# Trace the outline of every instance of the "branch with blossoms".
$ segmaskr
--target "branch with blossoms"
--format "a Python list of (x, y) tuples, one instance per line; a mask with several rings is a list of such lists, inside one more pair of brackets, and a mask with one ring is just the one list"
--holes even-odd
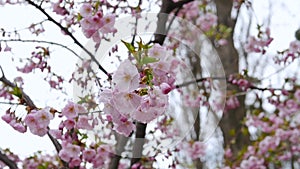
[[(0, 79), (0, 80), (4, 85), (8, 86), (14, 90), (14, 92), (13, 94), (17, 96), (19, 99), (20, 104), (22, 104), (25, 106), (26, 106), (27, 111), (30, 111), (38, 108), (36, 106), (34, 103), (28, 95), (21, 89), (13, 83), (11, 82), (6, 78), (2, 67), (0, 65), (0, 68), (2, 76)], [(51, 141), (55, 147), (57, 152), (58, 152), (61, 150), (61, 146), (59, 142), (47, 131), (47, 134)], [(15, 125), (14, 128), (19, 131), (24, 133), (25, 131), (26, 133), (26, 129), (24, 125), (17, 123), (13, 124)], [(63, 162), (66, 167), (68, 165), (64, 162)], [(11, 120), (8, 120), (11, 122), (12, 118)]]
[(83, 50), (91, 57), (92, 61), (96, 63), (99, 69), (106, 75), (107, 75), (108, 79), (111, 79), (111, 76), (102, 66), (93, 54), (80, 43), (68, 29), (64, 27), (52, 17), (40, 6), (34, 3), (33, 1), (29, 0), (24, 0), (27, 2), (31, 5), (36, 8), (46, 16), (49, 21), (53, 23), (58, 27), (67, 35), (73, 40), (76, 45), (77, 45)]
[(5, 164), (11, 169), (18, 169), (17, 164), (12, 160), (8, 158), (8, 156), (3, 153), (2, 152), (0, 149), (0, 161), (1, 161)]

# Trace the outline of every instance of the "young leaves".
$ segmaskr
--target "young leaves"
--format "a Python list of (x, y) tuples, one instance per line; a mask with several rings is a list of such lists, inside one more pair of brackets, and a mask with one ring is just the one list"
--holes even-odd
[(137, 62), (137, 65), (139, 68), (143, 66), (144, 65), (151, 63), (158, 62), (159, 60), (157, 58), (151, 57), (148, 56), (148, 49), (149, 49), (153, 46), (151, 46), (147, 44), (143, 44), (142, 40), (140, 39), (141, 40), (136, 42), (138, 45), (137, 49), (130, 43), (126, 42), (122, 40), (121, 41), (126, 47), (128, 50), (134, 57)]

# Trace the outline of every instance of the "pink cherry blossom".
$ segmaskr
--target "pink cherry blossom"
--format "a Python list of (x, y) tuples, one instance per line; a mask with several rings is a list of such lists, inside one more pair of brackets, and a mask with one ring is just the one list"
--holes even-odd
[(57, 13), (56, 14), (64, 16), (65, 15), (69, 13), (66, 9), (65, 7), (61, 7), (60, 4), (60, 2), (56, 2), (58, 3), (53, 3), (52, 8), (53, 8), (53, 12)]
[(236, 96), (232, 96), (228, 98), (226, 102), (226, 110), (231, 110), (236, 108), (240, 106), (240, 104)]
[(6, 52), (10, 52), (11, 51), (11, 47), (9, 47), (6, 43), (6, 45), (3, 51)]
[(33, 110), (28, 114), (26, 116), (24, 120), (25, 123), (29, 128), (32, 133), (39, 136), (43, 136), (48, 132), (48, 128), (47, 128), (50, 123), (50, 119), (51, 121), (53, 119), (53, 115), (50, 113), (48, 108), (44, 108), (46, 109), (37, 110)]
[(80, 166), (80, 165), (82, 161), (79, 157), (75, 157), (77, 158), (72, 158), (70, 162), (69, 163), (69, 167), (72, 168), (77, 167), (75, 166)]
[(291, 42), (290, 41), (289, 51), (293, 53), (297, 53), (298, 52), (299, 54), (300, 50), (300, 41), (296, 40)]
[(76, 124), (76, 128), (81, 129), (92, 130), (93, 128), (93, 127), (89, 122), (90, 118), (87, 116), (82, 115), (81, 117), (80, 115)]
[(198, 141), (197, 141), (195, 142), (194, 142), (189, 152), (192, 159), (196, 159), (201, 157), (204, 156), (205, 152), (205, 145), (202, 143)]
[(93, 149), (87, 149), (82, 151), (84, 152), (82, 153), (83, 155), (83, 159), (89, 162), (93, 162), (92, 161), (94, 158), (96, 154), (96, 151)]
[(160, 87), (161, 89), (163, 94), (167, 94), (174, 89), (170, 86), (170, 85), (166, 83), (162, 83), (161, 85), (160, 83)]
[(265, 54), (265, 48), (268, 47), (273, 40), (274, 39), (270, 37), (268, 32), (265, 38), (263, 38), (259, 39), (253, 36), (250, 36), (247, 41), (247, 42), (244, 47), (246, 51), (246, 52), (251, 53), (252, 53), (252, 52)]
[(105, 160), (102, 155), (103, 154), (98, 153), (100, 154), (96, 154), (96, 155), (92, 161), (93, 167), (94, 168), (100, 168), (98, 169), (102, 168), (106, 168), (104, 167), (105, 165)]
[(200, 27), (203, 31), (207, 31), (211, 29), (211, 28), (217, 24), (217, 16), (214, 14), (210, 13), (206, 13), (206, 14), (200, 16), (199, 19), (198, 18), (196, 22), (198, 26), (199, 24), (200, 26)]
[(48, 129), (46, 128), (29, 128), (32, 134), (33, 134), (37, 135), (41, 137), (46, 135), (48, 131)]
[(69, 130), (73, 129), (76, 123), (75, 120), (72, 119), (68, 119), (63, 122), (65, 128)]
[(87, 3), (85, 3), (81, 6), (80, 11), (81, 16), (86, 17), (93, 15), (92, 14), (92, 8), (91, 4)]
[(152, 46), (153, 47), (149, 49), (149, 55), (150, 57), (154, 57), (161, 60), (164, 60), (167, 55), (167, 51), (165, 47), (158, 45), (160, 44), (155, 44)]
[(237, 84), (241, 89), (245, 91), (250, 87), (251, 87), (252, 84), (248, 81), (245, 79), (239, 79), (237, 82)]
[(114, 74), (112, 78), (112, 81), (114, 84), (115, 89), (119, 90), (121, 92), (129, 92), (135, 90), (139, 87), (139, 74), (137, 68), (127, 59), (121, 63), (117, 70)]
[(14, 123), (16, 124), (12, 125), (13, 128), (21, 133), (25, 133), (27, 130), (27, 129), (23, 124), (19, 123)]
[(132, 92), (130, 93), (120, 92), (115, 94), (112, 101), (114, 102), (114, 105), (119, 112), (124, 115), (127, 116), (131, 113), (135, 111), (140, 104), (141, 102), (141, 96), (138, 95)]
[(68, 153), (65, 149), (64, 149), (60, 150), (60, 152), (58, 154), (60, 158), (64, 161), (69, 162), (71, 158), (70, 153), (69, 155), (69, 151)]
[(266, 169), (266, 167), (264, 165), (264, 159), (262, 158), (258, 158), (254, 156), (251, 156), (249, 159), (245, 160), (242, 161), (240, 166), (241, 168), (242, 169)]
[(196, 142), (184, 142), (179, 145), (179, 149), (180, 149), (186, 153), (187, 153), (187, 155), (193, 159), (193, 160), (199, 158), (203, 157), (205, 153), (205, 147), (204, 143), (203, 143), (199, 141), (194, 141)]
[(189, 20), (194, 18), (198, 16), (199, 12), (199, 2), (197, 1), (193, 1), (190, 3), (188, 3), (184, 5), (182, 11), (179, 13), (182, 15), (184, 14), (187, 19), (189, 19)]
[(100, 30), (101, 32), (105, 34), (109, 33), (113, 33), (116, 32), (116, 29), (113, 27), (115, 23), (115, 15), (109, 14), (110, 15), (105, 15), (102, 20), (103, 20), (103, 26)]
[(108, 121), (114, 121), (112, 122), (117, 123), (121, 117), (122, 116), (120, 112), (115, 108), (114, 104), (109, 103), (105, 103), (104, 105), (104, 109), (103, 110), (108, 116), (108, 118), (112, 118)]
[(124, 117), (122, 117), (117, 123), (116, 122), (114, 127), (117, 132), (124, 135), (128, 137), (131, 133), (132, 131), (136, 129), (136, 126), (130, 121), (126, 118)]
[(57, 129), (50, 129), (49, 132), (54, 138), (58, 139), (62, 139), (62, 131)]
[(139, 107), (136, 111), (132, 113), (132, 118), (140, 122), (144, 123), (148, 123), (155, 119), (157, 116), (154, 114), (156, 113), (155, 109), (142, 109), (142, 107)]
[(32, 127), (34, 127), (38, 125), (35, 115), (32, 113), (31, 113), (27, 115), (24, 120), (25, 124), (31, 128)]
[(36, 117), (36, 119), (39, 127), (44, 128), (45, 128), (50, 124), (50, 120), (54, 119), (53, 118), (53, 116), (49, 111), (49, 109), (43, 109), (38, 111), (34, 114)]
[(78, 104), (76, 104), (72, 102), (68, 102), (68, 103), (62, 110), (62, 115), (66, 116), (68, 118), (74, 118), (78, 116), (80, 114), (85, 114), (86, 112), (85, 108), (82, 106)]
[(294, 96), (299, 104), (300, 102), (300, 89), (297, 89), (294, 94)]
[(68, 143), (67, 143), (65, 147), (64, 146), (62, 150), (64, 150), (68, 153), (71, 158), (75, 158), (79, 156), (80, 152), (80, 147), (77, 145), (72, 144)]
[(6, 122), (7, 123), (9, 123), (14, 119), (11, 114), (3, 114), (5, 115), (1, 116), (2, 120)]
[(161, 90), (157, 87), (155, 87), (150, 91), (149, 91), (148, 95), (143, 96), (141, 103), (141, 104), (136, 111), (132, 113), (132, 118), (139, 121), (140, 122), (144, 123), (148, 123), (164, 113), (165, 113), (166, 109), (168, 105), (168, 95), (163, 94)]

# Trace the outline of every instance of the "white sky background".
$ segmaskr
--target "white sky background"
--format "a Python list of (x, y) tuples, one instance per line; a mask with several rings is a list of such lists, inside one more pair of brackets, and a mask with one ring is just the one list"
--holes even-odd
[[(277, 50), (282, 50), (288, 47), (289, 42), (295, 39), (294, 36), (295, 31), (300, 27), (300, 16), (298, 16), (300, 8), (300, 1), (294, 0), (270, 0), (268, 1), (254, 0), (253, 7), (259, 23), (266, 22), (260, 18), (267, 18), (269, 14), (264, 11), (270, 10), (268, 6), (270, 1), (272, 2), (271, 34), (274, 39), (270, 47), (275, 52)], [(48, 84), (42, 80), (42, 75), (40, 80), (33, 78), (33, 76), (22, 74), (16, 71), (15, 64), (11, 60), (11, 54), (0, 52), (0, 64), (4, 69), (6, 77), (10, 80), (21, 75), (25, 80), (25, 90), (30, 96), (38, 107), (42, 107), (46, 105), (55, 105), (59, 108), (63, 105), (56, 105), (62, 102), (63, 98), (57, 98), (58, 91), (53, 90), (49, 91)], [(21, 134), (17, 132), (0, 119), (0, 148), (9, 148), (14, 152), (21, 155), (28, 156), (39, 150), (54, 151), (54, 147), (47, 137), (42, 138), (31, 134), (28, 132), (25, 134)], [(34, 21), (39, 22), (43, 17), (38, 11), (31, 7), (18, 6), (10, 6), (0, 7), (0, 28), (4, 28), (7, 30), (13, 30), (27, 27)], [(63, 50), (59, 47), (54, 46), (49, 49), (54, 52), (51, 55), (51, 65), (55, 71), (59, 74), (69, 78), (75, 67), (77, 60), (70, 52)], [(69, 44), (74, 47), (74, 45), (70, 39), (58, 33), (58, 29), (50, 23), (44, 25), (47, 33), (39, 38), (49, 41), (62, 41), (67, 45)], [(34, 46), (21, 43), (8, 44), (13, 47), (12, 51), (15, 55), (12, 57), (28, 57), (32, 51)], [(281, 67), (273, 65), (267, 69), (265, 76), (274, 72)], [(0, 104), (0, 117), (8, 107), (7, 105)], [(26, 33), (26, 35), (21, 37), (23, 39), (32, 39), (30, 34)], [(289, 66), (287, 70), (294, 70), (299, 65), (295, 64), (293, 66)], [(77, 33), (76, 36), (80, 37), (82, 44), (85, 44), (85, 39)], [(70, 85), (67, 92), (72, 93), (72, 86)], [(21, 33), (30, 31), (24, 29)], [(257, 33), (254, 29), (252, 33), (256, 34)], [(0, 45), (4, 48), (5, 44)], [(266, 86), (269, 82), (267, 79)], [(273, 57), (271, 56), (263, 56), (266, 57)], [(71, 98), (72, 94), (68, 97)]]

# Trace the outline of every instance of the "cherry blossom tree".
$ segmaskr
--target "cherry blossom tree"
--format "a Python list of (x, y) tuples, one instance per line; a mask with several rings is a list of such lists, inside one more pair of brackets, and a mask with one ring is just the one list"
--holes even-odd
[[(258, 168), (298, 168), (300, 164), (299, 129), (300, 90), (297, 70), (287, 71), (288, 66), (297, 66), (300, 49), (300, 31), (295, 31), (295, 37), (282, 48), (272, 49), (272, 45), (276, 40), (272, 33), (271, 14), (261, 21), (255, 10), (255, 1), (243, 0), (192, 0), (132, 1), (82, 0), (78, 1), (58, 0), (0, 0), (1, 8), (9, 7), (17, 9), (23, 7), (38, 14), (36, 17), (26, 18), (31, 24), (13, 29), (1, 27), (0, 54), (11, 59), (14, 66), (6, 69), (5, 62), (0, 63), (0, 77), (1, 119), (18, 133), (29, 133), (35, 137), (48, 137), (53, 145), (53, 153), (38, 151), (27, 157), (20, 156), (17, 152), (12, 152), (9, 147), (0, 147), (0, 168), (107, 168), (111, 169), (140, 168), (218, 168), (222, 169), (237, 168), (243, 169)], [(34, 81), (44, 81), (43, 86), (27, 86)], [(280, 68), (269, 76), (265, 76), (272, 66)], [(56, 99), (47, 96), (41, 91), (48, 91), (55, 95)], [(10, 70), (19, 72), (15, 76), (8, 75)], [(33, 97), (32, 91), (40, 92), (37, 98)], [(56, 52), (57, 48), (68, 53)], [(278, 77), (278, 82), (274, 81), (274, 76)], [(19, 57), (18, 49), (23, 52)]]

